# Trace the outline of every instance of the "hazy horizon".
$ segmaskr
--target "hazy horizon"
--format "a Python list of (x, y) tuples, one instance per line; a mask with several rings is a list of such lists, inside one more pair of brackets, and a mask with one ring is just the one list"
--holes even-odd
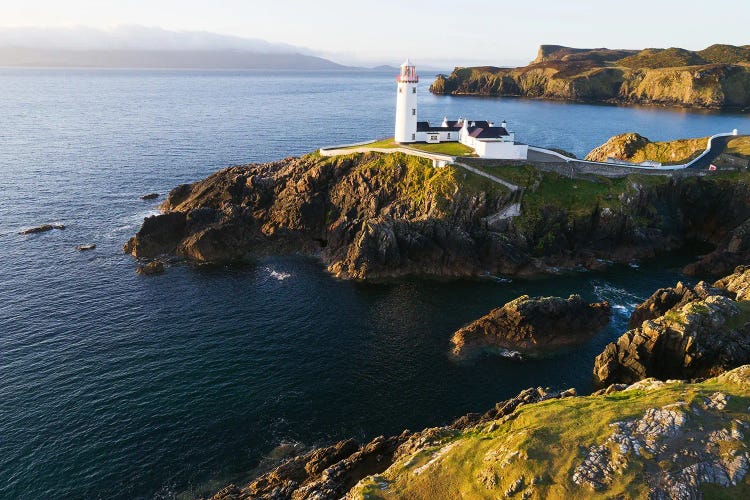
[(631, 1), (626, 10), (614, 12), (600, 3), (578, 0), (563, 3), (541, 0), (533, 5), (500, 4), (486, 0), (476, 0), (470, 9), (457, 8), (454, 2), (435, 0), (421, 8), (421, 4), (384, 0), (375, 5), (334, 0), (305, 3), (282, 0), (260, 5), (234, 0), (226, 0), (207, 6), (195, 0), (142, 0), (103, 2), (72, 0), (62, 3), (49, 0), (26, 0), (0, 9), (0, 45), (10, 45), (83, 50), (92, 49), (217, 50), (231, 49), (316, 55), (340, 64), (357, 66), (398, 65), (406, 56), (425, 67), (448, 67), (470, 65), (522, 65), (532, 61), (540, 44), (557, 44), (578, 47), (598, 47), (640, 49), (650, 47), (677, 47), (699, 50), (715, 43), (742, 45), (749, 43), (743, 23), (750, 15), (750, 5), (727, 0), (713, 2), (710, 9), (696, 1), (669, 0), (661, 2)]

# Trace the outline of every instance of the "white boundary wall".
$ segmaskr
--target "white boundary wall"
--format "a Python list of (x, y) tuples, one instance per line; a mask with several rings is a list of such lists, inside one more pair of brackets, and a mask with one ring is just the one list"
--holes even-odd
[[(322, 156), (329, 157), (350, 154), (371, 152), (388, 153), (399, 152), (404, 154), (426, 158), (433, 160), (433, 165), (441, 167), (456, 162), (457, 157), (426, 152), (406, 147), (390, 148), (375, 148), (366, 146), (378, 141), (372, 140), (363, 142), (325, 147), (318, 150)], [(534, 151), (549, 155), (554, 156), (565, 162), (569, 162), (625, 168), (653, 171), (657, 170), (666, 171), (679, 170), (687, 168), (699, 161), (710, 152), (714, 138), (737, 136), (739, 132), (735, 129), (730, 133), (722, 133), (713, 135), (709, 137), (706, 148), (703, 153), (689, 162), (684, 164), (653, 167), (620, 163), (597, 162), (571, 158), (554, 151), (544, 148), (515, 144), (514, 147), (524, 146), (526, 151)], [(526, 159), (525, 155), (524, 158), (501, 158), (504, 159)]]
[(675, 165), (663, 165), (658, 167), (612, 162), (598, 162), (572, 158), (568, 157), (557, 152), (548, 149), (531, 146), (528, 147), (529, 150), (555, 156), (566, 162), (572, 162), (589, 164), (594, 165), (606, 165), (627, 168), (653, 170), (679, 170), (687, 168), (699, 161), (711, 151), (713, 140), (717, 138), (724, 137), (737, 136), (739, 132), (735, 129), (732, 133), (722, 133), (713, 135), (708, 138), (706, 149), (699, 156), (687, 163)]

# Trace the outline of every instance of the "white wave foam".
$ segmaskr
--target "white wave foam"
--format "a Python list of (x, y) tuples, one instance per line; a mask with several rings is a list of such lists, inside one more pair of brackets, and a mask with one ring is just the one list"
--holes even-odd
[(291, 277), (292, 276), (290, 273), (282, 272), (277, 271), (267, 267), (265, 269), (269, 272), (269, 276), (272, 278), (276, 279), (278, 281), (283, 281)]

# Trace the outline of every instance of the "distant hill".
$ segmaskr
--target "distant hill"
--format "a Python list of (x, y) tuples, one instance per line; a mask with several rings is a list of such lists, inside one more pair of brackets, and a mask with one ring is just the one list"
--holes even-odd
[(429, 89), (436, 94), (504, 96), (516, 96), (590, 102), (607, 102), (621, 104), (654, 104), (713, 109), (729, 109), (750, 111), (750, 45), (738, 46), (716, 44), (698, 52), (679, 48), (631, 50), (599, 48), (591, 49), (574, 48), (557, 45), (542, 45), (535, 59), (527, 66), (515, 68), (501, 68), (490, 66), (457, 68), (449, 75), (439, 75)]
[(0, 66), (21, 67), (72, 67), (95, 68), (149, 68), (172, 69), (275, 69), (326, 70), (347, 69), (347, 67), (317, 56), (294, 53), (260, 53), (242, 50), (221, 49), (205, 50), (156, 50), (134, 49), (85, 50), (30, 48), (24, 47), (0, 47)]

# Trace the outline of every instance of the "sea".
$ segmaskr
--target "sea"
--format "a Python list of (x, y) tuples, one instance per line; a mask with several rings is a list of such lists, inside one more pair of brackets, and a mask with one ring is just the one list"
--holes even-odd
[[(528, 281), (497, 276), (458, 280), (409, 279), (373, 284), (336, 280), (313, 258), (286, 256), (235, 266), (170, 265), (162, 276), (137, 276), (135, 260), (120, 249), (173, 186), (202, 178), (223, 167), (301, 155), (319, 147), (391, 136), (396, 86), (392, 72), (307, 72), (0, 69), (0, 466), (0, 499), (193, 498), (213, 492), (231, 482), (242, 484), (284, 447), (325, 445), (347, 437), (361, 440), (447, 423), (468, 412), (480, 412), (530, 386), (590, 391), (594, 356), (624, 331), (632, 308), (659, 287), (674, 285), (690, 255), (673, 255), (598, 272), (582, 272)], [(634, 130), (653, 140), (703, 136), (737, 129), (750, 132), (749, 116), (656, 108), (575, 104), (522, 99), (432, 96), (427, 90), (434, 74), (421, 75), (419, 117), (437, 122), (445, 116), (506, 121), (521, 142), (561, 148), (582, 156), (614, 134)], [(612, 302), (615, 312), (610, 326), (587, 344), (546, 358), (520, 361), (495, 355), (458, 363), (449, 354), (449, 340), (455, 329), (520, 295), (571, 295)], [(65, 229), (26, 236), (18, 232), (43, 223), (64, 224)], [(159, 192), (160, 200), (142, 201), (140, 195)], [(97, 244), (95, 251), (77, 252), (80, 244)]]

